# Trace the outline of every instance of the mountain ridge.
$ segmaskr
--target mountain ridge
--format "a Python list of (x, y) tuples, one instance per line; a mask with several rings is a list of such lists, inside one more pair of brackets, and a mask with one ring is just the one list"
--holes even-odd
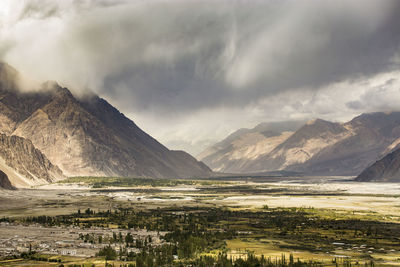
[(400, 149), (396, 149), (383, 157), (383, 158), (377, 161), (368, 167), (364, 170), (357, 176), (355, 180), (361, 182), (400, 182)]
[[(240, 155), (240, 147), (233, 151), (234, 146), (226, 147), (225, 151), (217, 149), (205, 157), (198, 157), (215, 170), (221, 171), (245, 173), (262, 172), (282, 170), (298, 172), (310, 175), (343, 175), (348, 176), (357, 175), (368, 165), (400, 145), (400, 112), (383, 113), (379, 112), (362, 114), (345, 123), (331, 122), (319, 119), (309, 121), (290, 134), (279, 142), (272, 142), (264, 144), (266, 150), (259, 149), (260, 153), (249, 160), (245, 155)], [(239, 162), (238, 158), (242, 157), (239, 165), (233, 168), (232, 159), (227, 159), (226, 155), (238, 154), (236, 162)], [(230, 145), (236, 140), (229, 140)]]
[[(11, 135), (16, 135), (28, 139), (68, 176), (130, 176), (168, 178), (205, 177), (211, 175), (211, 170), (203, 163), (199, 162), (185, 152), (171, 151), (142, 130), (132, 121), (126, 117), (105, 100), (95, 95), (76, 98), (68, 89), (64, 88), (53, 82), (44, 83), (42, 91), (25, 93), (17, 91), (17, 85), (6, 79), (8, 83), (0, 82), (0, 132)], [(3, 72), (3, 76), (8, 77)]]
[[(237, 172), (246, 163), (246, 159), (250, 158), (254, 158), (261, 149), (265, 152), (265, 148), (273, 149), (275, 147), (269, 143), (280, 143), (288, 138), (292, 132), (303, 124), (303, 121), (285, 121), (283, 122), (261, 123), (250, 129), (243, 128), (236, 131), (223, 140), (210, 147), (198, 155), (198, 158), (216, 171)], [(244, 158), (240, 157), (242, 153), (246, 156)]]

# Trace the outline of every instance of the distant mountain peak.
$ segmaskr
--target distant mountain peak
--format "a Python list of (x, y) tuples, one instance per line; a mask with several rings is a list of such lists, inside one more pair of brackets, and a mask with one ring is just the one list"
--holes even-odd
[(323, 120), (316, 118), (318, 119), (313, 119), (306, 122), (306, 125), (313, 125), (318, 123), (320, 123), (318, 122)]
[(200, 159), (217, 171), (238, 172), (245, 167), (244, 165), (249, 158), (253, 159), (264, 155), (291, 136), (292, 133), (303, 125), (305, 121), (284, 121), (280, 122), (263, 122), (250, 129), (243, 128), (232, 133), (228, 137), (205, 150), (197, 156)]
[(325, 120), (317, 118), (315, 119), (314, 119), (307, 121), (305, 125), (311, 125), (326, 124), (332, 124), (334, 123), (326, 120)]

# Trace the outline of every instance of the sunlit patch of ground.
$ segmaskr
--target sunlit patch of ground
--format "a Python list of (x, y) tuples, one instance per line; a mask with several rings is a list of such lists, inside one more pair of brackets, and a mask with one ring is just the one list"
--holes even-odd
[(308, 208), (316, 208), (358, 211), (372, 211), (387, 215), (398, 216), (400, 215), (399, 197), (377, 197), (373, 196), (369, 197), (365, 196), (305, 196), (279, 196), (257, 195), (255, 196), (232, 196), (221, 199), (215, 199), (214, 202), (220, 205), (236, 206), (260, 207), (267, 205), (270, 207), (285, 207)]
[(231, 252), (227, 255), (232, 255), (232, 258), (245, 257), (248, 251), (253, 251), (257, 255), (263, 255), (268, 258), (269, 257), (273, 259), (276, 258), (280, 258), (282, 254), (285, 254), (288, 259), (291, 252), (295, 259), (299, 258), (303, 260), (317, 260), (322, 261), (331, 262), (333, 257), (335, 256), (323, 253), (313, 253), (305, 251), (297, 250), (293, 250), (281, 248), (280, 245), (291, 245), (288, 243), (283, 241), (272, 239), (257, 240), (251, 239), (241, 240), (237, 239), (227, 241), (227, 247)]

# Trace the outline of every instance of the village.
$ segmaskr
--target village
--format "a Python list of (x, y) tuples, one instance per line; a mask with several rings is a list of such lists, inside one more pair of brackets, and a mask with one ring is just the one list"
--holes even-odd
[(130, 252), (139, 253), (139, 248), (128, 246), (123, 237), (129, 236), (133, 238), (133, 242), (137, 241), (141, 243), (145, 241), (147, 245), (156, 246), (163, 244), (161, 238), (166, 232), (149, 231), (142, 229), (138, 230), (130, 229), (114, 229), (94, 227), (82, 229), (75, 226), (62, 227), (58, 226), (54, 227), (45, 227), (39, 224), (33, 224), (25, 225), (7, 222), (0, 222), (0, 257), (19, 255), (33, 251), (47, 255), (57, 255), (83, 257), (93, 257), (103, 248), (109, 246), (113, 248), (116, 252), (123, 250)]
[[(149, 187), (116, 188), (107, 185), (103, 188), (86, 188), (78, 189), (76, 184), (53, 186), (52, 190), (46, 189), (7, 191), (0, 220), (0, 265), (10, 266), (55, 265), (105, 266), (105, 264), (147, 266), (152, 262), (153, 266), (180, 266), (184, 264), (195, 266), (208, 262), (214, 263), (228, 261), (233, 263), (256, 261), (273, 262), (271, 266), (279, 266), (274, 261), (299, 262), (304, 266), (310, 263), (331, 266), (347, 264), (388, 264), (393, 267), (400, 262), (399, 229), (398, 188), (384, 184), (375, 184), (374, 188), (346, 182), (340, 183), (336, 181), (327, 183), (322, 180), (320, 184), (276, 183), (234, 182), (224, 183), (216, 182), (209, 185), (198, 186), (199, 190), (182, 190), (182, 185), (177, 185), (177, 190), (162, 190)], [(337, 188), (346, 188), (346, 192), (338, 195)], [(383, 196), (376, 193), (378, 189), (387, 193)], [(73, 178), (77, 182), (89, 178)], [(99, 177), (92, 180), (102, 182)], [(377, 204), (371, 205), (371, 198)]]

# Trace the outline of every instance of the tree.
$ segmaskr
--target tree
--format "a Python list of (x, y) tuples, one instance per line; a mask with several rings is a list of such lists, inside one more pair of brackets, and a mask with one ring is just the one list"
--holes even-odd
[(117, 255), (117, 252), (110, 246), (106, 246), (108, 247), (105, 247), (99, 251), (98, 256), (105, 256), (105, 259), (108, 260), (112, 260), (116, 259)]
[(132, 244), (134, 240), (132, 235), (130, 234), (132, 233), (128, 233), (125, 237), (125, 241), (127, 246), (130, 244)]
[(85, 210), (85, 214), (89, 215), (93, 213), (92, 212), (90, 208), (88, 208)]

